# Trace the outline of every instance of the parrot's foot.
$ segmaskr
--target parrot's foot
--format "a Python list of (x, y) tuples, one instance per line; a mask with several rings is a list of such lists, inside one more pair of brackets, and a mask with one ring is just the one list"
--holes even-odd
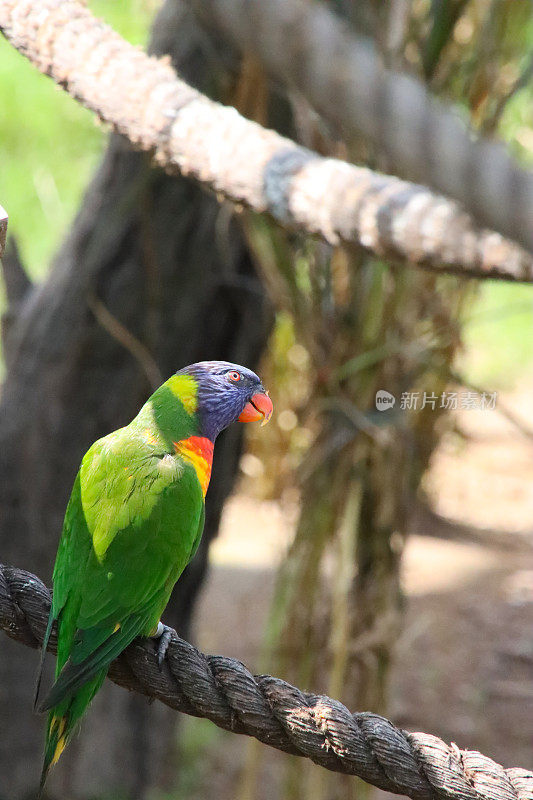
[(163, 663), (174, 631), (171, 627), (165, 625), (161, 622), (159, 622), (155, 633), (152, 638), (158, 638), (159, 640), (157, 648), (157, 661), (160, 670), (162, 670)]

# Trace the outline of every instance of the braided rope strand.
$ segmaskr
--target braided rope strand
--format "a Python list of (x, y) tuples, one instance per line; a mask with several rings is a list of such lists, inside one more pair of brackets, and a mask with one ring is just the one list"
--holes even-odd
[[(190, 715), (207, 718), (223, 729), (255, 737), (261, 742), (284, 752), (310, 758), (315, 763), (330, 770), (356, 776), (377, 787), (418, 800), (533, 800), (533, 772), (519, 768), (506, 769), (477, 751), (461, 750), (430, 734), (405, 732), (383, 717), (370, 713), (352, 713), (341, 703), (328, 697), (305, 692), (271, 675), (253, 676), (242, 662), (227, 657), (205, 654), (173, 633), (162, 671), (158, 666), (152, 640), (138, 639), (110, 666), (109, 678), (119, 685), (158, 700), (174, 709)], [(39, 578), (26, 571), (0, 564), (0, 627), (8, 636), (34, 648), (43, 641), (52, 595)], [(53, 633), (48, 648), (55, 652), (56, 639)]]

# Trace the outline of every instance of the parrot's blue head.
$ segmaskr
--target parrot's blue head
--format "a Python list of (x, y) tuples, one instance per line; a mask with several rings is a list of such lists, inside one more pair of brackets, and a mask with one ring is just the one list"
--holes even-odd
[(247, 422), (259, 420), (264, 424), (270, 419), (273, 409), (273, 405), (260, 379), (253, 371), (233, 363), (222, 361), (203, 361), (186, 367), (178, 371), (177, 375), (188, 375), (196, 381), (197, 413), (199, 418), (202, 435), (214, 442), (218, 434), (225, 428), (235, 421)]

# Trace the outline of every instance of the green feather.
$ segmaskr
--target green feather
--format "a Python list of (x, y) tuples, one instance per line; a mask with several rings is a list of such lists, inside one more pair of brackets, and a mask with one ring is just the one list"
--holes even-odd
[(79, 631), (80, 636), (73, 649), (73, 656), (67, 661), (54, 685), (39, 710), (44, 712), (56, 708), (66, 700), (70, 700), (83, 685), (101, 673), (146, 627), (148, 615), (136, 614), (127, 619), (117, 630), (101, 629), (94, 628), (88, 631)]

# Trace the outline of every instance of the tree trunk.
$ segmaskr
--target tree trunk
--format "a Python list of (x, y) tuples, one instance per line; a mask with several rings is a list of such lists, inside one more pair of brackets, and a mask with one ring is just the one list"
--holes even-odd
[[(159, 371), (163, 379), (183, 365), (204, 358), (222, 358), (254, 366), (264, 346), (272, 317), (232, 211), (184, 179), (165, 176), (119, 137), (113, 136), (102, 164), (87, 193), (82, 208), (46, 282), (32, 289), (23, 281), (10, 281), (21, 290), (12, 294), (5, 340), (7, 374), (0, 405), (0, 536), (2, 561), (32, 570), (49, 582), (66, 504), (81, 457), (93, 440), (131, 420), (149, 393)], [(111, 792), (141, 800), (150, 785), (170, 786), (175, 778), (173, 761), (175, 714), (107, 684), (96, 700), (79, 739), (75, 739), (53, 774), (49, 791), (52, 796), (76, 798)], [(42, 755), (44, 719), (32, 717), (31, 707), (37, 657), (5, 638), (0, 655), (0, 705), (5, 726), (0, 742), (0, 798), (14, 800), (35, 795)], [(215, 43), (199, 32), (179, 1), (168, 0), (155, 24), (153, 51), (170, 53), (185, 78), (220, 100), (227, 89), (231, 52), (224, 48), (224, 63)], [(216, 532), (222, 506), (234, 482), (241, 445), (241, 430), (236, 426), (219, 439), (208, 503), (205, 536), (196, 558), (180, 580), (164, 618), (187, 637), (194, 599), (205, 574), (208, 544)], [(17, 265), (8, 257), (4, 267), (12, 278)]]

